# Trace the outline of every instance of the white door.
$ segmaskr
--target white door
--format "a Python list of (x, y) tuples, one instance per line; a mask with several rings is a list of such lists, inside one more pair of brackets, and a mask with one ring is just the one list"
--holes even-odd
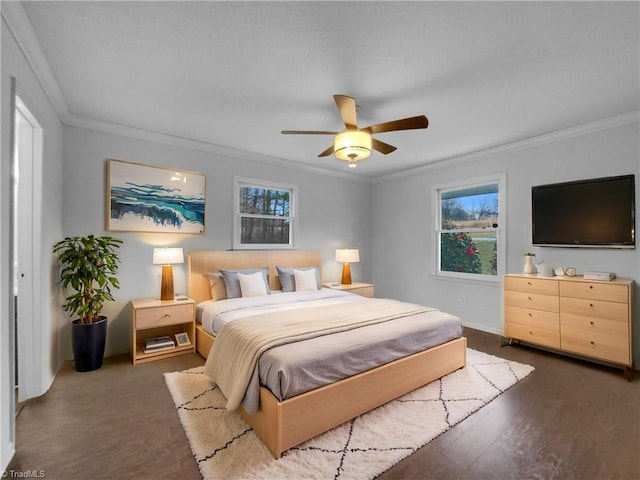
[(23, 401), (41, 394), (40, 388), (42, 351), (41, 344), (47, 331), (37, 313), (41, 304), (40, 285), (39, 279), (40, 265), (36, 262), (39, 258), (39, 228), (33, 228), (39, 224), (39, 210), (34, 202), (40, 196), (35, 194), (34, 169), (42, 152), (42, 130), (33, 116), (18, 97), (15, 112), (15, 136), (14, 207), (14, 275), (13, 294), (17, 296), (16, 311), (16, 339), (18, 400)]

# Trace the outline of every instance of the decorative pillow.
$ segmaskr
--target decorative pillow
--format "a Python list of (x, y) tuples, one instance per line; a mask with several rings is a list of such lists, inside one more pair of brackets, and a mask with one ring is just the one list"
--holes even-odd
[(315, 291), (319, 290), (316, 279), (316, 274), (315, 269), (311, 269), (303, 270), (294, 269), (293, 272), (294, 273), (295, 289), (296, 292)]
[(268, 278), (268, 267), (264, 267), (260, 269), (249, 269), (229, 270), (221, 269), (219, 270), (224, 279), (226, 290), (227, 298), (238, 298), (242, 297), (242, 293), (238, 277), (238, 273), (249, 274), (258, 272), (262, 272), (263, 277), (267, 294), (269, 293)]
[(259, 271), (252, 274), (248, 274), (238, 273), (238, 278), (243, 299), (245, 297), (267, 296), (268, 294), (262, 273)]
[[(281, 267), (277, 266), (276, 269), (278, 273), (281, 286), (283, 292), (291, 292), (296, 291), (295, 279), (294, 274), (294, 268)], [(319, 290), (321, 287), (321, 282), (320, 278), (319, 267), (317, 266), (296, 268), (296, 270), (314, 270), (315, 272), (316, 282), (317, 286), (316, 290)]]
[(210, 289), (211, 293), (211, 297), (213, 301), (222, 300), (227, 298), (226, 286), (223, 278), (220, 272), (208, 272), (206, 275), (209, 281)]

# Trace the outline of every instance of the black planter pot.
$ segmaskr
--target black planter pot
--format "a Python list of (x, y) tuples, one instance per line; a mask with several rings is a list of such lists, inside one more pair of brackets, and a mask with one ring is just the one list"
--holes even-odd
[(97, 322), (86, 324), (81, 324), (79, 320), (72, 321), (72, 345), (74, 357), (75, 370), (78, 372), (87, 372), (96, 370), (102, 367), (104, 354), (107, 328), (107, 317), (101, 316)]

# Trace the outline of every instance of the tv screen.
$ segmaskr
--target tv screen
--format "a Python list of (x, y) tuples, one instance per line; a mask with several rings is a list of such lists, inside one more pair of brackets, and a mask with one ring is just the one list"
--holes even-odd
[(635, 248), (635, 175), (620, 176), (592, 179), (532, 187), (532, 243), (536, 246), (582, 247), (623, 248)]

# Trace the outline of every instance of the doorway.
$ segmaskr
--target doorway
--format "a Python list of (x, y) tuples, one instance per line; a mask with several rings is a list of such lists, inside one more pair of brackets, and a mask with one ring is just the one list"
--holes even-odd
[(40, 213), (41, 184), (38, 180), (41, 176), (43, 145), (43, 133), (41, 127), (20, 97), (16, 95), (15, 100), (14, 158), (12, 175), (13, 181), (13, 229), (11, 233), (13, 242), (12, 257), (13, 267), (12, 290), (14, 305), (15, 359), (15, 377), (18, 394), (18, 401), (23, 401), (41, 394), (42, 358), (45, 329), (39, 314), (42, 301), (40, 275)]

